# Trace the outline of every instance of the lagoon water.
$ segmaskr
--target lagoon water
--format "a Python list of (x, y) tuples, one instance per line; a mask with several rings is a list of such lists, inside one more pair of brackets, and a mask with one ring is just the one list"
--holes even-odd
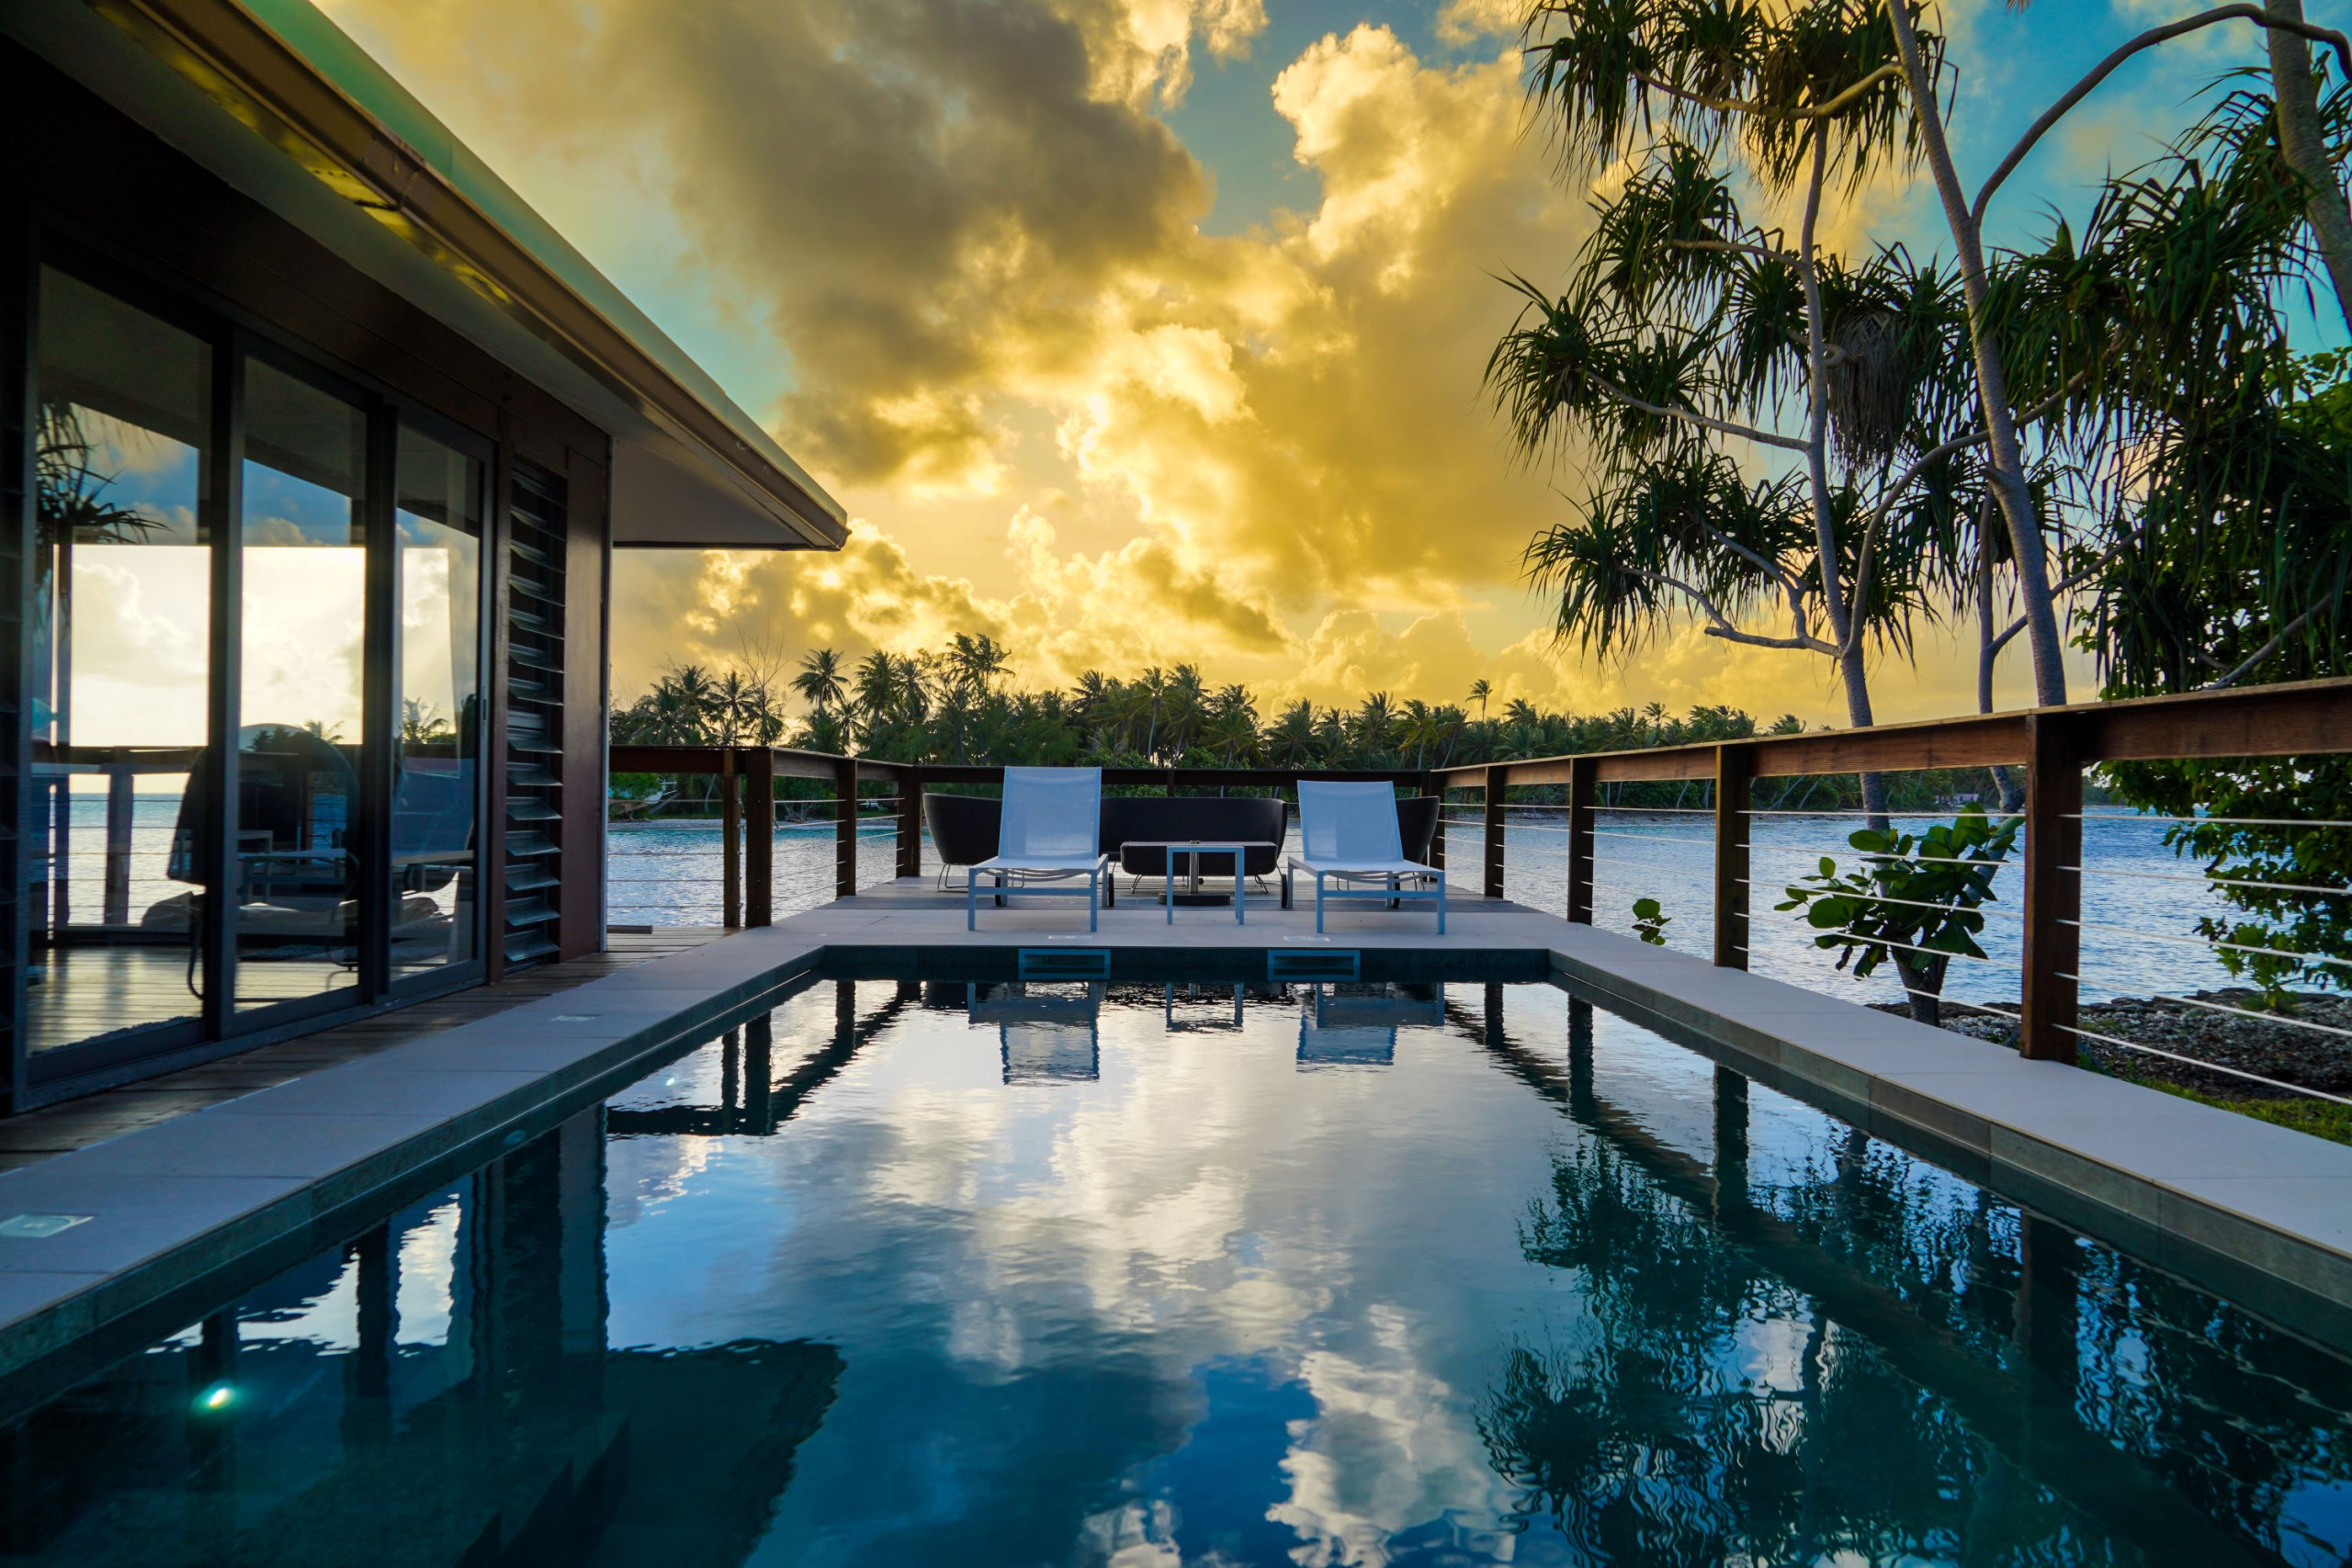
[[(2233, 984), (2195, 931), (2199, 916), (2227, 911), (2197, 879), (2199, 867), (2164, 846), (2162, 823), (2138, 817), (2094, 814), (2086, 821), (2082, 990), (2086, 1000), (2190, 992)], [(1668, 946), (1703, 955), (1712, 954), (1712, 816), (1701, 813), (1603, 812), (1597, 835), (1596, 922), (1630, 934), (1634, 900), (1657, 896), (1669, 915)], [(1849, 870), (1858, 863), (1846, 840), (1860, 819), (1826, 814), (1759, 817), (1754, 829), (1753, 971), (1868, 1001), (1900, 1002), (1903, 995), (1890, 967), (1862, 983), (1837, 972), (1835, 953), (1817, 949), (1795, 915), (1772, 912), (1787, 882), (1815, 869), (1821, 855), (1833, 855)], [(610, 909), (616, 923), (716, 923), (719, 917), (719, 839), (716, 826), (697, 821), (616, 827), (611, 838)], [(2014, 862), (1997, 875), (1982, 942), (1990, 963), (1953, 962), (1945, 994), (1954, 999), (2014, 1004), (2018, 994), (2021, 877)], [(1565, 903), (1565, 819), (1555, 813), (1515, 812), (1505, 837), (1506, 896), (1532, 908), (1555, 911)], [(831, 824), (779, 829), (775, 861), (779, 915), (816, 907), (833, 897), (834, 849)], [(892, 874), (894, 840), (887, 826), (868, 829), (861, 845), (861, 884), (870, 885)], [(1476, 815), (1448, 827), (1461, 876), (1475, 877)], [(924, 864), (935, 875), (938, 864), (926, 839)], [(1930, 818), (1904, 824), (1916, 831)]]

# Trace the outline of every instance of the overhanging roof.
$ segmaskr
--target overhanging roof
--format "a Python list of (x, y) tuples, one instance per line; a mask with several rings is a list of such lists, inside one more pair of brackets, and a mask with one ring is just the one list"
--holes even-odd
[(305, 0), (51, 0), (5, 7), (6, 28), (238, 188), (560, 399), (614, 436), (614, 539), (619, 545), (746, 548), (838, 548), (846, 537), (844, 511), (670, 338), (348, 37)]

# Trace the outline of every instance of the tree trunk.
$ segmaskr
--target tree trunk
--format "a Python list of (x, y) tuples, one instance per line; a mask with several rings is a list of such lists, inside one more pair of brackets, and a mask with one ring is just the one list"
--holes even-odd
[[(2309, 40), (2282, 28), (2269, 28), (2266, 32), (2282, 153), (2290, 165), (2306, 182), (2309, 191), (2306, 216), (2348, 328), (2352, 326), (2352, 207), (2348, 207), (2323, 134)], [(2302, 0), (2265, 0), (2267, 14), (2293, 21), (2304, 20)]]
[(1915, 954), (1893, 954), (1900, 979), (1905, 987), (1910, 1012), (1914, 1021), (1931, 1027), (1939, 1027), (1941, 1022), (1940, 990), (1944, 976), (1944, 967), (1935, 961), (1922, 961)]
[[(1991, 539), (1983, 528), (1980, 517), (1977, 608), (1978, 651), (1977, 702), (1980, 715), (1994, 712), (1994, 678), (1996, 656), (1992, 596), (1994, 582)], [(1999, 808), (2006, 816), (2022, 809), (2025, 797), (2024, 787), (2008, 766), (1994, 765), (1990, 770)]]
[(1989, 435), (1986, 457), (1996, 481), (1994, 489), (2012, 541), (2034, 671), (2037, 704), (2062, 706), (2067, 699), (2062, 640), (2040, 527), (2033, 510), (1997, 341), (1984, 321), (1989, 286), (1980, 233), (1959, 183), (1932, 85), (1928, 79), (1911, 10), (1914, 0), (1898, 0), (1889, 10), (1927, 156), (1961, 263), (1980, 400)]

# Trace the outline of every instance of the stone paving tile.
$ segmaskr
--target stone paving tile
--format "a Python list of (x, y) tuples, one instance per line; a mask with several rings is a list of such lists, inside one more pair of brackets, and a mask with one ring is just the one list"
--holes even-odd
[(429, 1112), (348, 1114), (255, 1114), (232, 1104), (156, 1126), (138, 1136), (93, 1146), (85, 1167), (98, 1166), (107, 1175), (167, 1178), (227, 1175), (314, 1179), (390, 1148), (443, 1122), (445, 1116)]
[(466, 1113), (538, 1082), (543, 1074), (527, 1071), (487, 1071), (453, 1074), (426, 1066), (412, 1068), (371, 1059), (240, 1099), (232, 1107), (219, 1107), (220, 1112), (245, 1117), (347, 1114), (363, 1106), (369, 1115), (420, 1115), (437, 1121)]
[(220, 1229), (301, 1188), (300, 1179), (241, 1176), (187, 1176), (161, 1181), (151, 1176), (93, 1174), (70, 1168), (76, 1156), (68, 1155), (34, 1168), (0, 1175), (0, 1220), (20, 1214), (86, 1214), (88, 1220), (51, 1235), (36, 1238), (0, 1237), (0, 1273), (119, 1273), (196, 1237)]

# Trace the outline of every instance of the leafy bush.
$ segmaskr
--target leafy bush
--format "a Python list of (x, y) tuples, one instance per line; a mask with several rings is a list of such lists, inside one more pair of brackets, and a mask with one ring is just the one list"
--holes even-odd
[(1660, 946), (1666, 945), (1665, 929), (1672, 918), (1663, 912), (1660, 900), (1646, 897), (1635, 900), (1632, 906), (1634, 933), (1645, 943)]
[(1892, 962), (1906, 987), (1914, 1017), (1928, 1024), (1940, 1022), (1940, 992), (1951, 957), (1985, 958), (1976, 938), (1986, 923), (1980, 907), (1996, 899), (1995, 874), (2014, 850), (2023, 819), (2012, 816), (1996, 821), (1978, 807), (1969, 807), (1949, 823), (1936, 824), (1921, 833), (1865, 829), (1849, 835), (1849, 842), (1863, 858), (1861, 868), (1842, 874), (1834, 857), (1822, 856), (1818, 872), (1789, 886), (1778, 910), (1804, 910), (1819, 949), (1838, 951), (1838, 968), (1852, 964), (1856, 977), (1868, 977), (1883, 962)]

